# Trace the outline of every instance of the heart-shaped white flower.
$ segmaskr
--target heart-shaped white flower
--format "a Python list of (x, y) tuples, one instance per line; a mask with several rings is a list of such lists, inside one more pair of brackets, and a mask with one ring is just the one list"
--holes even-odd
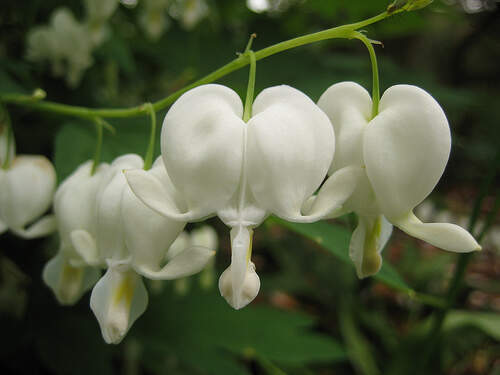
[(349, 166), (359, 166), (366, 172), (360, 175), (355, 191), (342, 209), (331, 213), (332, 217), (353, 211), (358, 215), (359, 221), (351, 239), (350, 255), (356, 266), (358, 276), (363, 277), (376, 273), (381, 265), (380, 253), (392, 231), (391, 223), (411, 235), (443, 249), (456, 252), (467, 252), (480, 249), (479, 245), (469, 233), (457, 225), (444, 223), (422, 223), (413, 213), (413, 209), (429, 195), (442, 175), (450, 153), (451, 139), (448, 122), (442, 109), (432, 96), (418, 87), (407, 85), (397, 85), (389, 88), (380, 99), (379, 113), (371, 120), (372, 99), (365, 89), (352, 81), (332, 85), (321, 97), (318, 104), (329, 117), (337, 135), (336, 156), (330, 168), (330, 174)]
[[(134, 193), (148, 206), (167, 217), (179, 220), (197, 221), (216, 214), (231, 229), (232, 257), (229, 277), (219, 283), (225, 291), (231, 285), (231, 293), (220, 291), (234, 308), (243, 308), (257, 293), (244, 293), (248, 273), (256, 273), (250, 263), (252, 228), (257, 226), (271, 213), (290, 221), (309, 222), (318, 220), (334, 209), (340, 207), (345, 199), (352, 194), (354, 176), (358, 173), (358, 167), (347, 167), (328, 179), (318, 193), (318, 197), (308, 208), (308, 214), (304, 215), (303, 206), (322, 183), (333, 158), (335, 142), (333, 129), (327, 117), (305, 94), (289, 86), (277, 86), (266, 89), (259, 94), (253, 103), (252, 116), (246, 124), (243, 120), (243, 106), (238, 94), (224, 86), (212, 84), (198, 87), (187, 92), (177, 100), (166, 115), (162, 130), (162, 155), (171, 183), (167, 185), (140, 170), (127, 172), (127, 179)], [(252, 285), (258, 289), (259, 283), (251, 281)]]

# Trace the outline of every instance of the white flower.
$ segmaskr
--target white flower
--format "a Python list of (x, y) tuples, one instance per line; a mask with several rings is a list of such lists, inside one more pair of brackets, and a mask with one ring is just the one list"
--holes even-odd
[(207, 16), (209, 12), (209, 8), (205, 0), (175, 0), (169, 9), (171, 16), (179, 20), (184, 28), (189, 30), (195, 27), (199, 21)]
[(85, 24), (87, 25), (93, 45), (98, 46), (104, 41), (107, 36), (108, 32), (106, 23), (118, 7), (119, 1), (117, 0), (85, 0), (86, 16)]
[(246, 123), (242, 120), (243, 106), (239, 96), (232, 90), (224, 86), (212, 84), (197, 87), (183, 94), (166, 114), (162, 130), (162, 156), (171, 181), (168, 185), (141, 170), (127, 172), (127, 179), (134, 193), (147, 205), (167, 217), (187, 221), (197, 221), (216, 214), (231, 229), (232, 255), (230, 278), (232, 293), (223, 293), (234, 308), (241, 308), (250, 301), (243, 296), (247, 273), (252, 273), (253, 269), (250, 265), (252, 228), (256, 227), (271, 213), (290, 221), (303, 222), (316, 221), (341, 204), (352, 193), (354, 177), (359, 168), (345, 168), (329, 178), (322, 187), (317, 198), (310, 206), (308, 215), (303, 215), (302, 207), (321, 184), (332, 161), (334, 150), (334, 133), (327, 116), (303, 93), (288, 86), (279, 86), (266, 89), (257, 96), (253, 105), (253, 117)]
[(145, 0), (139, 17), (139, 21), (141, 26), (150, 38), (154, 40), (159, 38), (168, 27), (170, 22), (167, 16), (167, 11), (170, 6), (170, 0)]
[(467, 252), (480, 249), (479, 245), (469, 233), (457, 225), (444, 223), (422, 223), (413, 213), (413, 209), (428, 196), (442, 175), (450, 153), (451, 139), (448, 121), (439, 104), (426, 92), (418, 87), (407, 85), (397, 85), (388, 89), (381, 98), (378, 115), (371, 119), (372, 101), (367, 91), (357, 84), (349, 82), (332, 85), (321, 97), (318, 104), (329, 117), (337, 135), (336, 156), (330, 168), (329, 174), (347, 166), (359, 166), (365, 171), (359, 178), (355, 192), (342, 209), (332, 213), (334, 217), (352, 211), (358, 215), (359, 223), (351, 238), (350, 255), (356, 266), (358, 276), (363, 277), (376, 273), (381, 265), (380, 253), (391, 233), (392, 224), (411, 235), (443, 249), (456, 252)]
[(47, 235), (55, 230), (55, 221), (53, 215), (47, 215), (34, 222), (49, 208), (52, 201), (56, 183), (56, 173), (50, 161), (42, 155), (18, 155), (12, 159), (6, 169), (0, 169), (0, 233), (9, 229), (20, 237), (27, 238), (34, 238)]
[(57, 190), (54, 199), (54, 212), (60, 237), (60, 245), (58, 254), (47, 263), (43, 272), (43, 278), (46, 284), (50, 287), (61, 304), (68, 305), (76, 303), (81, 296), (94, 285), (100, 276), (100, 270), (94, 266), (88, 266), (86, 259), (92, 259), (97, 256), (96, 239), (97, 226), (96, 203), (96, 195), (99, 184), (108, 167), (106, 164), (100, 165), (92, 176), (91, 173), (93, 162), (88, 160), (67, 178), (62, 183)]
[[(165, 253), (184, 227), (186, 223), (168, 219), (147, 207), (132, 194), (123, 174), (123, 170), (143, 167), (143, 160), (137, 155), (129, 154), (117, 158), (111, 165), (101, 182), (97, 196), (97, 242), (98, 254), (93, 263), (107, 266), (107, 271), (94, 287), (91, 297), (91, 308), (99, 322), (104, 340), (108, 343), (117, 343), (121, 341), (133, 323), (146, 309), (148, 297), (140, 275), (155, 279), (173, 279), (190, 275), (201, 270), (214, 253), (206, 248), (192, 247), (183, 251), (173, 258), (164, 266)], [(161, 159), (159, 159), (150, 171), (145, 172), (160, 180), (164, 180), (165, 174)]]

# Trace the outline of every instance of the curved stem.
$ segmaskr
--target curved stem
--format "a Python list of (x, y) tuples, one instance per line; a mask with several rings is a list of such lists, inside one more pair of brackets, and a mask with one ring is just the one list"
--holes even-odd
[(91, 171), (91, 176), (92, 174), (93, 176), (96, 171), (101, 159), (101, 155), (103, 138), (103, 127), (104, 125), (102, 119), (96, 117), (95, 121), (97, 137), (96, 143), (96, 147), (94, 155), (92, 168)]
[(370, 57), (372, 68), (372, 74), (373, 78), (372, 85), (372, 119), (378, 114), (379, 108), (380, 95), (379, 80), (379, 76), (378, 65), (375, 51), (373, 47), (373, 42), (369, 39), (363, 34), (359, 32), (354, 32), (354, 37), (360, 40), (365, 45), (368, 50)]
[[(28, 96), (14, 94), (0, 95), (2, 102), (18, 105), (37, 110), (44, 111), (53, 112), (65, 115), (89, 119), (109, 117), (120, 118), (144, 115), (148, 113), (148, 109), (143, 105), (127, 108), (107, 108), (95, 109), (79, 106), (74, 106), (47, 101), (36, 101), (29, 95), (30, 100), (26, 100)], [(298, 37), (282, 42), (273, 45), (255, 52), (255, 59), (257, 61), (278, 53), (304, 45), (328, 39), (339, 38), (349, 38), (354, 31), (369, 25), (380, 21), (397, 13), (405, 11), (403, 8), (389, 13), (386, 11), (380, 14), (362, 21), (332, 28), (318, 32)], [(250, 56), (244, 54), (225, 65), (202, 78), (158, 101), (152, 104), (156, 112), (167, 107), (185, 92), (200, 85), (210, 83), (251, 63)]]
[(145, 106), (147, 108), (151, 118), (151, 128), (149, 144), (146, 153), (144, 160), (144, 170), (150, 170), (153, 160), (155, 146), (156, 126), (156, 113), (152, 104), (153, 103), (146, 103)]
[(255, 83), (256, 75), (256, 61), (255, 54), (252, 50), (248, 50), (246, 53), (249, 55), (250, 61), (249, 77), (246, 98), (244, 108), (243, 121), (248, 122), (252, 115), (252, 107), (254, 96)]

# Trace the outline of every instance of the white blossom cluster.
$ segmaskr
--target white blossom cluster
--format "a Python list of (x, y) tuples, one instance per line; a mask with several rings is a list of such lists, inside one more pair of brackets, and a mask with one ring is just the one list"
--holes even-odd
[(182, 232), (186, 224), (217, 216), (230, 228), (232, 262), (219, 278), (219, 292), (233, 308), (241, 309), (258, 295), (260, 281), (251, 258), (253, 230), (272, 214), (289, 221), (307, 223), (355, 212), (359, 223), (352, 235), (349, 251), (359, 278), (377, 273), (382, 264), (381, 252), (395, 226), (407, 233), (445, 250), (457, 252), (468, 252), (482, 249), (468, 232), (457, 225), (445, 223), (422, 223), (412, 211), (434, 188), (443, 173), (451, 148), (450, 129), (444, 112), (431, 95), (416, 86), (397, 85), (388, 89), (381, 98), (378, 115), (372, 116), (372, 99), (365, 89), (353, 82), (341, 82), (328, 88), (317, 104), (299, 90), (283, 85), (265, 89), (254, 99), (249, 120), (243, 121), (244, 108), (240, 97), (230, 88), (215, 84), (199, 86), (183, 94), (172, 106), (164, 119), (161, 137), (162, 154), (149, 170), (144, 170), (143, 158), (133, 154), (122, 155), (110, 164), (100, 164), (92, 174), (92, 161), (84, 163), (58, 187), (54, 197), (53, 215), (30, 224), (49, 207), (55, 184), (55, 175), (50, 162), (40, 157), (15, 156), (0, 132), (0, 154), (12, 160), (0, 173), (0, 225), (26, 237), (45, 235), (56, 227), (60, 237), (59, 253), (45, 266), (43, 277), (61, 304), (74, 304), (85, 291), (93, 287), (90, 302), (106, 343), (118, 343), (147, 306), (148, 296), (142, 277), (157, 280), (179, 279), (200, 271), (212, 260), (217, 242), (213, 233), (203, 232), (197, 236), (205, 239), (196, 241)]
[(27, 39), (27, 51), (26, 56), (28, 60), (39, 62), (46, 61), (50, 62), (53, 75), (57, 77), (64, 76), (69, 87), (76, 87), (79, 83), (85, 70), (93, 64), (92, 51), (104, 41), (108, 33), (107, 22), (118, 6), (118, 0), (84, 0), (86, 15), (83, 21), (78, 21), (67, 7), (60, 7), (53, 12), (49, 24), (33, 28), (29, 33)]

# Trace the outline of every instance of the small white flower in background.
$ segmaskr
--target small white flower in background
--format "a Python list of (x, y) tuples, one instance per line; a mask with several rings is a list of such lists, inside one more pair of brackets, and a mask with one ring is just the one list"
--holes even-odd
[(57, 190), (54, 199), (54, 209), (60, 240), (60, 246), (57, 255), (48, 262), (43, 271), (43, 278), (45, 282), (51, 289), (60, 303), (64, 305), (70, 305), (76, 303), (80, 297), (96, 283), (100, 276), (100, 270), (94, 266), (89, 266), (81, 254), (85, 254), (87, 258), (93, 258), (97, 257), (96, 238), (97, 229), (96, 198), (97, 190), (103, 176), (109, 166), (105, 164), (101, 164), (92, 176), (91, 173), (93, 162), (87, 161), (68, 177), (62, 183)]
[(63, 7), (55, 10), (51, 17), (49, 26), (39, 26), (34, 28), (29, 32), (27, 40), (27, 59), (34, 61), (38, 61), (49, 60), (52, 66), (52, 71), (55, 76), (65, 76), (68, 86), (72, 87), (76, 87), (80, 81), (84, 71), (92, 65), (93, 61), (91, 54), (92, 52), (92, 42), (88, 35), (87, 26), (79, 22), (74, 18), (73, 13), (68, 9)]
[(170, 14), (173, 18), (178, 19), (183, 27), (188, 30), (193, 29), (201, 20), (207, 16), (209, 12), (209, 8), (205, 0), (174, 0), (169, 10)]
[(337, 136), (336, 155), (328, 173), (332, 173), (348, 166), (360, 166), (364, 171), (357, 183), (356, 190), (341, 210), (331, 213), (332, 218), (351, 211), (357, 214), (359, 221), (350, 242), (350, 255), (355, 264), (358, 276), (363, 277), (374, 274), (380, 269), (382, 260), (380, 254), (392, 231), (392, 224), (409, 234), (442, 249), (457, 252), (470, 252), (482, 248), (468, 232), (457, 225), (445, 223), (422, 223), (413, 213), (413, 209), (433, 190), (444, 170), (450, 153), (451, 139), (448, 121), (439, 104), (426, 92), (418, 87), (407, 85), (397, 85), (388, 89), (381, 98), (378, 115), (371, 119), (372, 101), (367, 91), (356, 83), (344, 82), (332, 86), (322, 95), (318, 103), (331, 120)]
[[(246, 123), (242, 120), (243, 106), (240, 98), (234, 91), (224, 86), (212, 84), (198, 87), (187, 92), (177, 100), (166, 115), (162, 130), (162, 154), (168, 176), (172, 180), (168, 185), (142, 170), (127, 171), (126, 175), (133, 192), (148, 206), (167, 217), (184, 221), (199, 221), (216, 214), (231, 229), (232, 258), (230, 267), (220, 283), (222, 294), (233, 308), (242, 308), (257, 294), (258, 286), (256, 271), (250, 260), (253, 228), (257, 226), (271, 213), (290, 221), (309, 222), (319, 220), (332, 210), (341, 206), (344, 200), (351, 195), (359, 168), (347, 167), (329, 178), (321, 188), (317, 199), (308, 206), (308, 215), (302, 214), (303, 206), (322, 183), (333, 158), (335, 141), (333, 129), (326, 115), (303, 93), (288, 86), (279, 86), (266, 89), (257, 96), (253, 105), (253, 117)], [(251, 285), (252, 293), (248, 293), (247, 285)]]
[(148, 36), (153, 40), (158, 39), (169, 26), (170, 21), (167, 15), (167, 12), (171, 4), (171, 0), (143, 0), (141, 5), (142, 9), (139, 18), (139, 23)]
[(88, 28), (93, 45), (98, 46), (106, 39), (108, 32), (106, 23), (116, 10), (119, 4), (119, 0), (85, 0), (86, 16), (85, 22)]
[[(179, 253), (163, 266), (166, 252), (184, 227), (186, 223), (168, 219), (147, 207), (132, 194), (123, 174), (123, 170), (143, 167), (143, 160), (137, 155), (129, 154), (117, 158), (112, 164), (101, 181), (97, 197), (97, 257), (92, 258), (91, 254), (84, 258), (91, 264), (100, 264), (107, 267), (105, 275), (99, 280), (93, 289), (90, 302), (91, 308), (99, 322), (104, 340), (108, 343), (119, 343), (139, 316), (145, 311), (148, 301), (148, 297), (141, 275), (154, 279), (173, 279), (186, 276), (200, 271), (213, 255), (214, 251), (198, 247), (191, 247)], [(154, 175), (156, 179), (165, 180), (166, 175), (160, 158), (146, 174)]]
[[(7, 128), (4, 124), (0, 122), (0, 234), (9, 229), (17, 235), (24, 238), (32, 238), (41, 237), (52, 233), (55, 229), (55, 220), (53, 215), (47, 215), (39, 218), (51, 205), (56, 183), (56, 173), (50, 161), (42, 155), (15, 155), (15, 147), (12, 140), (8, 151)], [(8, 153), (9, 162), (4, 165)]]

